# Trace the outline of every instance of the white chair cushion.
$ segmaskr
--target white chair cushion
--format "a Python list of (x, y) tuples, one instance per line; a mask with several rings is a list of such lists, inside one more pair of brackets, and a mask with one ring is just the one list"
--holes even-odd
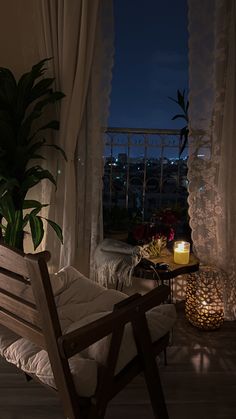
[[(95, 283), (84, 276), (72, 267), (65, 267), (58, 274), (54, 274), (50, 276), (60, 321), (63, 333), (68, 332), (99, 318), (107, 314), (112, 311), (114, 305), (128, 296), (116, 290), (109, 290)], [(0, 326), (0, 354), (12, 363), (27, 373), (35, 374), (41, 381), (55, 388), (55, 383), (47, 352), (38, 347), (26, 339), (20, 337), (2, 326)], [(97, 384), (97, 364), (105, 364), (109, 348), (110, 336), (102, 339), (81, 352), (70, 359), (69, 362), (78, 394), (84, 397), (91, 397), (95, 392)], [(157, 307), (151, 310), (147, 313), (147, 319), (153, 342), (158, 339), (169, 331), (174, 324), (176, 317), (175, 307), (170, 304), (166, 304)], [(116, 370), (118, 373), (136, 354), (136, 348), (131, 327), (131, 324), (127, 324), (125, 329)]]

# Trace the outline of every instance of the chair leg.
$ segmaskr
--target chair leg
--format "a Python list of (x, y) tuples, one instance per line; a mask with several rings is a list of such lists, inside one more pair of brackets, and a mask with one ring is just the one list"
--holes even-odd
[(158, 369), (153, 351), (152, 343), (146, 319), (145, 315), (141, 315), (132, 322), (134, 334), (136, 342), (138, 353), (140, 357), (143, 364), (144, 372), (146, 383), (150, 398), (155, 419), (169, 419), (168, 412), (166, 406), (164, 395)]
[(99, 408), (95, 405), (92, 405), (89, 411), (88, 418), (89, 419), (104, 419), (106, 408), (106, 406), (101, 407), (103, 408)]
[(150, 367), (145, 367), (144, 371), (146, 383), (149, 394), (150, 399), (152, 406), (153, 411), (155, 419), (169, 419), (169, 418), (165, 402), (164, 394), (163, 391), (159, 374), (158, 367), (154, 366), (155, 362), (155, 360), (152, 368), (151, 370)]

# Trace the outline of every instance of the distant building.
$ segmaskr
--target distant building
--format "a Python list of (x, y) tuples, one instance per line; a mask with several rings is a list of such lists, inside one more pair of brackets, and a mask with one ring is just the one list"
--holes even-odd
[(118, 161), (122, 164), (126, 164), (127, 162), (127, 154), (125, 153), (119, 153), (118, 156)]

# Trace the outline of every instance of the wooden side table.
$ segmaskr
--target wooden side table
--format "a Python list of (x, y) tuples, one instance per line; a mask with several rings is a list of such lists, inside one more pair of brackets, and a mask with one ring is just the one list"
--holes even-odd
[[(170, 288), (170, 300), (172, 303), (173, 299), (172, 280), (177, 276), (198, 271), (199, 267), (199, 260), (191, 253), (189, 263), (185, 265), (181, 265), (174, 263), (173, 254), (169, 250), (165, 249), (160, 257), (149, 259), (142, 259), (139, 263), (134, 269), (133, 276), (136, 277), (146, 279), (151, 279), (157, 281), (158, 284), (162, 284), (168, 281)], [(148, 267), (148, 262), (152, 261), (154, 264), (161, 263), (168, 264), (168, 268), (164, 269), (160, 269), (152, 267)]]

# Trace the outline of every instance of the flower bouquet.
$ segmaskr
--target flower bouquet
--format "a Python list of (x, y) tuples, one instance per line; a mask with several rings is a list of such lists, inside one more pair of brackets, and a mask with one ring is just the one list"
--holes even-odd
[(162, 250), (166, 247), (167, 243), (167, 238), (164, 236), (157, 235), (152, 238), (151, 242), (142, 246), (142, 253), (143, 257), (148, 258), (148, 259), (155, 258), (161, 255)]
[(154, 258), (159, 256), (164, 248), (171, 242), (174, 240), (175, 234), (175, 229), (178, 223), (178, 217), (176, 211), (166, 208), (168, 209), (163, 209), (152, 215), (150, 222), (146, 222), (139, 224), (135, 226), (132, 232), (132, 237), (135, 244), (141, 245), (144, 257), (149, 258)]

